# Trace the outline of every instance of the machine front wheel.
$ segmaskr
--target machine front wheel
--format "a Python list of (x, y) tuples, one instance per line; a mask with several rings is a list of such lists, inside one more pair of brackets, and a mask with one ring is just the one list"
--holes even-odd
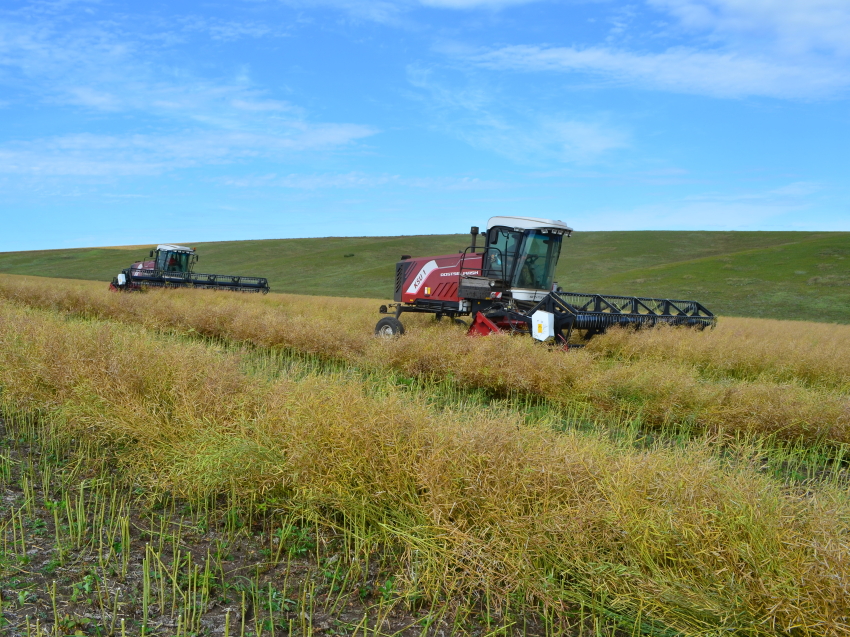
[(386, 317), (379, 320), (375, 328), (375, 335), (381, 337), (390, 337), (399, 336), (404, 334), (404, 328), (402, 323), (394, 317)]

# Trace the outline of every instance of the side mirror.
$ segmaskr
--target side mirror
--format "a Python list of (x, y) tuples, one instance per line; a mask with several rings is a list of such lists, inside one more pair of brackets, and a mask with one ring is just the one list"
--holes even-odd
[(497, 243), (498, 239), (498, 228), (491, 228), (488, 233), (487, 237), (487, 241), (490, 245)]
[(154, 252), (152, 249), (149, 254), (149, 257), (152, 258), (154, 257)]

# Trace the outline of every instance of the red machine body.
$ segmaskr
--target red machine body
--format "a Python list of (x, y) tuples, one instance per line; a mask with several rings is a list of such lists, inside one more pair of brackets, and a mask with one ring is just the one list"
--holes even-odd
[(395, 301), (410, 304), (420, 299), (458, 304), (461, 300), (457, 292), (461, 276), (479, 276), (481, 272), (482, 253), (476, 254), (459, 254), (409, 259), (401, 262), (397, 277)]
[(405, 333), (400, 319), (403, 313), (431, 313), (438, 321), (444, 317), (465, 324), (459, 317), (472, 316), (469, 334), (488, 334), (500, 331), (529, 334), (539, 341), (554, 341), (566, 345), (573, 330), (582, 330), (586, 339), (613, 326), (649, 326), (661, 323), (692, 326), (701, 329), (716, 324), (716, 317), (697, 301), (677, 300), (565, 292), (553, 281), (563, 240), (573, 232), (563, 221), (519, 216), (499, 216), (489, 219), (482, 247), (478, 247), (479, 227), (471, 228), (471, 245), (458, 254), (412, 258), (404, 254), (396, 264), (394, 303), (379, 307), (380, 314), (394, 313), (378, 321), (374, 332), (380, 336), (395, 336)]
[[(375, 333), (383, 335), (403, 334), (403, 327), (399, 320), (402, 313), (432, 313), (438, 320), (444, 317), (460, 322), (459, 317), (472, 316), (476, 322), (479, 312), (501, 309), (505, 300), (510, 304), (525, 303), (530, 307), (545, 297), (553, 287), (552, 279), (563, 236), (572, 231), (564, 222), (525, 217), (492, 217), (484, 237), (484, 245), (478, 247), (479, 227), (471, 228), (471, 245), (457, 254), (412, 258), (404, 254), (397, 263), (393, 305), (381, 307), (380, 312), (387, 314), (391, 307), (396, 317), (381, 319)], [(500, 329), (524, 328), (527, 321), (502, 316), (497, 322)]]

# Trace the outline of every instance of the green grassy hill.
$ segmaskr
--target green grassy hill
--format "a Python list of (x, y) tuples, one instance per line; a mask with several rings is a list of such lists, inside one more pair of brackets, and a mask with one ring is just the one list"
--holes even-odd
[(785, 318), (850, 323), (850, 235), (829, 236), (655, 266), (611, 273), (595, 281), (597, 289), (608, 291), (627, 289), (639, 294), (649, 296), (678, 293), (680, 298), (704, 300), (704, 304), (718, 314), (773, 318)]
[[(565, 242), (557, 279), (562, 288), (573, 291), (681, 298), (695, 298), (717, 314), (814, 320), (850, 323), (850, 233), (778, 232), (646, 232), (580, 232)], [(201, 272), (266, 276), (273, 290), (318, 295), (390, 298), (395, 264), (401, 254), (433, 255), (457, 252), (468, 244), (468, 235), (432, 235), (426, 236), (295, 239), (197, 243), (200, 260), (196, 269)], [(0, 272), (109, 281), (123, 268), (146, 256), (150, 247), (130, 248), (99, 248), (0, 253)]]

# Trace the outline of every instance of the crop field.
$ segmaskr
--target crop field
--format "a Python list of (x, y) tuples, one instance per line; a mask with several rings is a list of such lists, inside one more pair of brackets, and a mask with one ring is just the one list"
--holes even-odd
[(0, 275), (0, 543), (0, 622), (10, 634), (171, 635), (721, 635), (847, 635), (850, 631), (850, 499), (847, 452), (850, 435), (850, 325), (722, 316), (715, 330), (614, 330), (566, 352), (505, 335), (474, 339), (447, 321), (405, 316), (407, 334), (397, 339), (374, 339), (378, 300), (281, 294), (262, 296), (183, 290), (114, 295), (100, 282)]
[[(555, 279), (568, 291), (674, 298), (694, 298), (719, 315), (850, 323), (850, 233), (834, 232), (578, 232), (565, 242)], [(194, 243), (201, 258), (196, 269), (201, 272), (267, 277), (273, 291), (298, 294), (387, 299), (391, 297), (395, 263), (402, 253), (415, 256), (457, 253), (469, 244), (469, 235), (433, 235), (427, 236), (326, 238)], [(109, 281), (122, 269), (148, 255), (148, 246), (0, 253), (0, 273)]]

